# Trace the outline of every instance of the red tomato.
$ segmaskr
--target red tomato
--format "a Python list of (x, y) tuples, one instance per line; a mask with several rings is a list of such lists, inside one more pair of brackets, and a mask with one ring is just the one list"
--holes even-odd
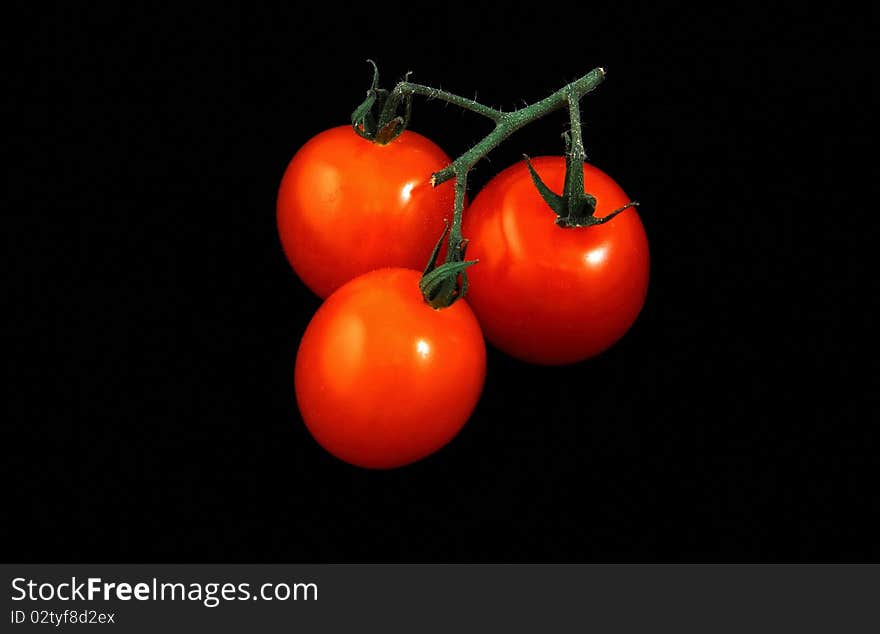
[(277, 200), (277, 222), (283, 249), (292, 267), (306, 285), (318, 295), (325, 298), (344, 283), (365, 272), (384, 267), (424, 268), (432, 250), (444, 227), (444, 218), (451, 217), (454, 201), (454, 184), (450, 181), (434, 188), (430, 184), (431, 175), (450, 164), (449, 158), (433, 141), (408, 130), (386, 145), (378, 145), (360, 137), (347, 125), (321, 132), (305, 144), (292, 159), (282, 179)]
[(325, 301), (309, 324), (301, 342), (296, 361), (295, 384), (298, 405), (305, 424), (318, 443), (335, 456), (352, 464), (369, 468), (391, 468), (411, 463), (438, 450), (452, 439), (468, 419), (479, 398), (485, 377), (485, 347), (481, 330), (473, 312), (463, 300), (438, 311), (426, 304), (418, 287), (420, 272), (397, 268), (372, 271), (345, 284)]
[[(539, 194), (523, 161), (496, 175), (474, 200), (464, 216), (463, 235), (470, 240), (467, 256), (480, 262), (468, 269), (470, 284), (467, 299), (477, 316), (488, 340), (506, 353), (523, 360), (541, 364), (566, 364), (589, 358), (607, 349), (630, 329), (644, 303), (649, 279), (649, 250), (645, 232), (637, 212), (632, 207), (605, 224), (578, 228), (557, 227), (554, 213)], [(597, 199), (596, 217), (603, 217), (631, 200), (607, 174), (585, 163), (585, 190)], [(543, 157), (531, 160), (536, 171), (552, 190), (562, 192), (565, 169), (564, 157)]]

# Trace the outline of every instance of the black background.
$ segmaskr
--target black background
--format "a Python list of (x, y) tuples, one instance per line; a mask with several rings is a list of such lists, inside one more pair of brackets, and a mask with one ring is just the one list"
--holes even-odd
[[(337, 562), (553, 561), (686, 562), (878, 561), (874, 529), (877, 408), (857, 361), (871, 358), (861, 339), (875, 313), (877, 285), (864, 272), (871, 230), (867, 188), (843, 163), (868, 145), (865, 16), (847, 10), (782, 12), (583, 4), (568, 15), (558, 4), (499, 4), (494, 8), (376, 4), (362, 9), (326, 3), (297, 10), (247, 7), (221, 15), (216, 10), (33, 7), (5, 27), (23, 42), (9, 69), (10, 144), (16, 163), (8, 172), (8, 282), (6, 462), (3, 559), (16, 561)], [(490, 349), (484, 395), (468, 425), (448, 447), (414, 466), (387, 472), (364, 471), (339, 462), (315, 445), (298, 417), (291, 374), (298, 340), (319, 303), (286, 266), (274, 225), (275, 194), (286, 164), (308, 137), (346, 121), (369, 84), (368, 57), (377, 61), (388, 86), (411, 69), (413, 78), (505, 108), (536, 100), (599, 65), (608, 69), (608, 80), (582, 103), (587, 154), (639, 201), (652, 250), (652, 279), (646, 306), (630, 334), (600, 358), (565, 368), (532, 367)], [(565, 116), (559, 113), (514, 135), (472, 174), (472, 192), (520, 156), (559, 153)], [(456, 156), (487, 131), (482, 120), (441, 104), (418, 101), (412, 125)]]

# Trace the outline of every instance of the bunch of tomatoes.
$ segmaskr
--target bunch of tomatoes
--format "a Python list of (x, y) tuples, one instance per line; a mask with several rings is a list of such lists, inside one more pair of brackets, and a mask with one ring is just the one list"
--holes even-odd
[[(636, 210), (631, 207), (603, 225), (568, 228), (557, 226), (553, 212), (538, 192), (524, 160), (495, 175), (464, 210), (462, 232), (468, 241), (468, 257), (479, 262), (468, 269), (467, 295), (443, 309), (427, 304), (419, 287), (420, 278), (453, 209), (453, 180), (434, 186), (431, 175), (450, 165), (450, 158), (435, 142), (408, 129), (384, 145), (358, 135), (351, 125), (321, 131), (296, 153), (284, 173), (277, 199), (277, 224), (285, 255), (302, 282), (325, 300), (310, 322), (299, 345), (295, 367), (295, 392), (302, 418), (316, 441), (337, 458), (361, 467), (385, 469), (410, 464), (442, 448), (462, 429), (480, 398), (487, 366), (484, 338), (508, 355), (536, 364), (568, 364), (590, 358), (607, 349), (630, 328), (644, 304), (649, 276), (648, 240)], [(592, 165), (583, 164), (584, 182), (596, 202), (595, 217), (600, 218), (629, 203), (629, 198), (610, 177)], [(531, 164), (548, 188), (562, 190), (567, 166), (563, 155), (534, 158)]]

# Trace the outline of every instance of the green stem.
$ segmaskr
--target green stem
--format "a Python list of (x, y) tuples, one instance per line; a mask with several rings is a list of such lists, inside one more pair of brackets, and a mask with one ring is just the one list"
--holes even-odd
[(569, 104), (569, 95), (573, 95), (578, 99), (597, 87), (605, 79), (605, 71), (601, 68), (597, 68), (542, 100), (526, 107), (509, 113), (502, 113), (494, 130), (487, 135), (472, 148), (460, 156), (446, 168), (433, 175), (433, 181), (436, 186), (456, 176), (470, 168), (512, 134), (528, 124), (543, 117)]
[[(456, 249), (460, 250), (462, 245), (462, 235), (461, 224), (465, 199), (466, 195), (468, 172), (466, 171), (456, 178), (455, 185), (454, 214), (450, 232), (449, 243), (450, 249)], [(453, 256), (447, 255), (447, 261), (450, 261)]]
[(475, 100), (468, 99), (449, 92), (427, 86), (405, 81), (398, 83), (394, 91), (402, 95), (418, 95), (427, 97), (431, 99), (438, 99), (497, 121), (505, 114), (499, 110), (489, 107), (479, 103)]
[[(579, 167), (584, 162), (585, 156), (585, 151), (583, 145), (581, 126), (581, 119), (579, 107), (580, 96), (570, 92), (568, 96), (568, 104), (571, 130), (569, 140), (570, 146), (567, 148), (571, 165), (576, 165)], [(569, 189), (565, 193), (577, 192), (583, 195), (584, 189), (584, 181), (583, 168), (569, 170), (570, 181), (568, 184)]]
[[(444, 264), (438, 267), (432, 261), (424, 279), (431, 283), (423, 285), (423, 293), (430, 304), (438, 308), (446, 307), (462, 296), (467, 287), (465, 266), (472, 263), (463, 263), (465, 245), (462, 237), (461, 226), (468, 173), (479, 161), (516, 131), (556, 110), (567, 106), (570, 113), (573, 140), (569, 152), (569, 160), (575, 155), (581, 164), (584, 156), (580, 124), (579, 100), (598, 86), (605, 78), (604, 68), (596, 68), (577, 80), (563, 87), (542, 100), (511, 112), (505, 112), (445, 91), (405, 80), (398, 83), (388, 96), (379, 122), (386, 125), (400, 101), (418, 95), (441, 100), (486, 117), (495, 122), (494, 128), (485, 137), (443, 169), (431, 175), (431, 184), (436, 186), (451, 179), (456, 178), (454, 212), (447, 244), (447, 256)], [(583, 198), (583, 172), (574, 169), (576, 181), (567, 191), (580, 191)], [(391, 133), (396, 134), (400, 131), (395, 128)], [(459, 275), (463, 279), (459, 286)]]

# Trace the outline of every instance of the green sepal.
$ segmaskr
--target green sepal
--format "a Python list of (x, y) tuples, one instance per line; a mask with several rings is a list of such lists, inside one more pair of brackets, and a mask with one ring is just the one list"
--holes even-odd
[(556, 224), (564, 228), (570, 228), (591, 226), (603, 224), (610, 221), (624, 211), (632, 207), (637, 207), (641, 204), (637, 201), (631, 201), (603, 217), (596, 217), (595, 215), (585, 216), (583, 219), (573, 222), (566, 218), (557, 218)]
[(426, 302), (435, 308), (444, 308), (449, 306), (466, 294), (469, 286), (466, 268), (477, 263), (477, 260), (464, 261), (468, 240), (463, 240), (454, 247), (450, 246), (452, 257), (445, 263), (438, 265), (437, 259), (443, 244), (449, 233), (450, 227), (447, 221), (442, 233), (433, 249), (419, 285)]
[(365, 99), (354, 111), (351, 116), (352, 126), (354, 130), (358, 135), (375, 143), (384, 145), (390, 142), (404, 131), (409, 123), (411, 112), (412, 95), (403, 98), (405, 111), (402, 116), (396, 114), (402, 97), (385, 89), (378, 88), (379, 77), (378, 66), (371, 60), (366, 60), (372, 65), (374, 70), (372, 83)]
[(438, 266), (422, 277), (419, 287), (427, 303), (437, 309), (449, 307), (456, 301), (464, 296), (467, 291), (468, 283), (466, 269), (479, 261), (472, 259), (471, 261), (447, 262)]
[(385, 145), (401, 134), (404, 128), (404, 118), (399, 116), (391, 120), (375, 133), (373, 140), (376, 144)]
[(443, 244), (449, 232), (450, 228), (448, 221), (444, 219), (444, 229), (441, 234), (433, 249), (429, 260), (423, 272), (423, 276), (426, 276), (437, 268), (436, 261)]
[(572, 150), (570, 137), (566, 132), (563, 136), (566, 145), (565, 162), (565, 172), (562, 195), (556, 194), (542, 180), (532, 165), (528, 156), (524, 156), (531, 178), (539, 193), (557, 217), (555, 222), (559, 227), (567, 228), (589, 226), (606, 222), (605, 218), (599, 219), (594, 216), (597, 201), (595, 197), (584, 191), (583, 172), (583, 159)]
[(378, 89), (379, 74), (377, 65), (373, 61), (368, 59), (367, 62), (371, 64), (374, 70), (372, 83), (365, 99), (355, 110), (351, 116), (351, 120), (354, 131), (362, 137), (372, 140), (375, 129), (375, 118), (372, 113), (372, 109), (379, 96)]
[(565, 213), (563, 197), (554, 192), (544, 183), (531, 164), (530, 159), (527, 155), (523, 155), (525, 160), (533, 182), (541, 196), (554, 212), (559, 216)]

